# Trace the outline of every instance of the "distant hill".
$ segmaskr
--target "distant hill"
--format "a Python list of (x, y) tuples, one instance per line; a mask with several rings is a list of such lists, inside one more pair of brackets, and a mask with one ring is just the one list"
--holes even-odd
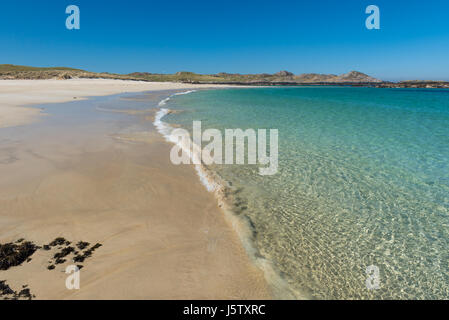
[(4, 64), (0, 66), (0, 79), (62, 79), (60, 80), (76, 78), (94, 78), (117, 79), (132, 80), (132, 77), (124, 75), (115, 75), (107, 73), (95, 73), (73, 68), (61, 67), (33, 67)]
[(307, 84), (312, 83), (323, 84), (352, 83), (356, 84), (365, 83), (381, 83), (382, 81), (357, 71), (352, 71), (346, 74), (341, 75), (311, 74), (294, 75), (293, 73), (286, 71), (281, 71), (274, 74), (239, 74), (221, 73), (209, 75), (203, 75), (185, 71), (179, 72), (173, 75), (161, 75), (146, 73), (134, 73), (127, 75), (151, 81), (160, 81), (164, 79), (175, 81), (206, 83), (226, 83), (230, 84), (234, 83), (241, 84), (265, 84), (269, 85)]
[(296, 81), (304, 83), (379, 83), (383, 81), (372, 77), (360, 72), (356, 71), (352, 71), (345, 74), (340, 75), (340, 76), (332, 74), (317, 74), (313, 73), (307, 74), (303, 74), (296, 77), (295, 78)]
[(45, 67), (43, 68), (5, 64), (0, 66), (0, 79), (59, 79), (82, 78), (96, 78), (119, 79), (150, 81), (168, 81), (198, 83), (225, 83), (248, 84), (285, 84), (308, 83), (374, 83), (382, 81), (359, 72), (353, 71), (339, 76), (335, 75), (311, 74), (304, 74), (297, 76), (292, 73), (284, 70), (274, 74), (237, 74), (223, 73), (207, 75), (184, 71), (178, 72), (175, 74), (157, 74), (145, 72), (137, 72), (125, 75), (120, 74), (102, 73), (96, 73), (73, 68), (61, 67)]
[(9, 72), (22, 72), (49, 71), (83, 71), (81, 70), (72, 68), (62, 67), (48, 67), (44, 68), (25, 66), (20, 66), (8, 64), (2, 64), (4, 65), (0, 65), (0, 73)]
[(73, 68), (61, 67), (46, 67), (42, 68), (5, 64), (0, 66), (0, 79), (62, 79), (85, 78), (92, 79), (96, 78), (130, 80), (156, 82), (180, 82), (187, 83), (253, 85), (342, 85), (363, 86), (386, 87), (402, 87), (425, 88), (433, 87), (444, 88), (449, 88), (448, 82), (424, 81), (404, 81), (397, 83), (383, 81), (357, 71), (353, 71), (341, 75), (312, 73), (296, 75), (290, 72), (284, 70), (273, 74), (233, 74), (224, 72), (216, 74), (201, 74), (185, 71), (178, 72), (175, 74), (159, 74), (144, 72), (136, 72), (128, 74), (96, 73)]
[(383, 82), (380, 80), (372, 77), (360, 72), (356, 71), (352, 71), (348, 73), (341, 75), (337, 78), (337, 82), (341, 81), (342, 82), (378, 82), (376, 83)]

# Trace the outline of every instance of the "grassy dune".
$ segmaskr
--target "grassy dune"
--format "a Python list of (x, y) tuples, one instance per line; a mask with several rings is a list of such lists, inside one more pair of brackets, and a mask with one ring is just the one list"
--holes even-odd
[(60, 79), (83, 78), (97, 78), (114, 79), (133, 80), (157, 82), (209, 83), (250, 84), (285, 84), (308, 83), (361, 83), (380, 82), (378, 80), (359, 72), (354, 71), (341, 76), (333, 75), (310, 74), (296, 75), (286, 71), (282, 71), (275, 74), (235, 74), (223, 73), (207, 75), (208, 74), (198, 74), (191, 72), (179, 72), (175, 74), (160, 74), (136, 72), (128, 74), (96, 73), (78, 69), (62, 67), (43, 68), (11, 65), (0, 65), (0, 79)]
[(43, 68), (5, 64), (0, 66), (0, 79), (62, 79), (115, 79), (154, 82), (173, 82), (197, 84), (230, 84), (253, 85), (336, 85), (367, 86), (377, 87), (400, 88), (449, 88), (449, 83), (441, 81), (414, 81), (386, 82), (357, 71), (352, 71), (348, 73), (340, 75), (326, 74), (314, 74), (316, 73), (296, 75), (287, 71), (283, 71), (273, 74), (232, 74), (228, 73), (208, 74), (199, 74), (191, 72), (178, 72), (175, 74), (159, 74), (144, 72), (137, 72), (128, 74), (98, 73), (78, 69), (63, 67), (45, 67)]

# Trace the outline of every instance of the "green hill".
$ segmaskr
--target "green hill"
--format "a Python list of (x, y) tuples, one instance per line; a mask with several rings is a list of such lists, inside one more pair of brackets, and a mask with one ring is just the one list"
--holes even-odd
[(96, 73), (78, 69), (63, 67), (40, 67), (20, 66), (8, 64), (0, 65), (0, 79), (62, 79), (85, 78), (90, 79), (97, 78), (130, 80), (156, 82), (174, 82), (191, 83), (214, 84), (266, 85), (294, 85), (309, 84), (322, 85), (331, 84), (362, 85), (366, 84), (371, 85), (382, 83), (382, 81), (356, 71), (352, 71), (346, 74), (341, 75), (313, 74), (306, 74), (296, 75), (287, 71), (281, 71), (274, 74), (233, 74), (229, 73), (207, 74), (199, 74), (192, 72), (184, 71), (173, 74), (157, 74), (145, 72), (137, 72), (128, 74)]
[(2, 64), (4, 65), (0, 65), (0, 73), (7, 72), (28, 72), (33, 71), (31, 72), (44, 71), (84, 71), (78, 69), (63, 67), (48, 67), (42, 68), (38, 67), (22, 66), (7, 64)]

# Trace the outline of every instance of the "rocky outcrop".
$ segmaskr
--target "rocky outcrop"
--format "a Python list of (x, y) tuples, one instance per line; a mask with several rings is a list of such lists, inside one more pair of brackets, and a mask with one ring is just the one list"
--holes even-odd
[(344, 82), (358, 83), (360, 82), (367, 83), (378, 82), (376, 83), (383, 82), (380, 80), (372, 77), (360, 72), (356, 71), (351, 71), (351, 72), (341, 75), (337, 77), (336, 82)]
[(294, 76), (294, 74), (290, 72), (283, 70), (285, 71), (281, 71), (274, 74), (274, 76), (279, 77), (290, 77)]
[(415, 80), (411, 81), (391, 82), (383, 82), (375, 85), (376, 87), (381, 88), (406, 88), (429, 89), (449, 89), (449, 82), (441, 81), (424, 81)]
[(295, 81), (301, 83), (379, 83), (383, 81), (372, 77), (360, 72), (356, 71), (352, 71), (345, 74), (340, 75), (340, 76), (332, 74), (317, 74), (315, 73), (303, 74), (295, 77)]

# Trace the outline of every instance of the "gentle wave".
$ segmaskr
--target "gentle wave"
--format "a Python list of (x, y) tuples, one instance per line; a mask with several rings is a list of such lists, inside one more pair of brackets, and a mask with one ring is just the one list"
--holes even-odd
[(180, 95), (184, 95), (196, 92), (196, 90), (191, 90), (184, 92), (176, 93), (171, 96), (166, 98), (159, 102), (158, 106), (160, 107), (165, 106), (167, 102), (171, 99), (171, 97)]
[(198, 90), (189, 90), (189, 91), (177, 93), (176, 93), (172, 96), (183, 95), (184, 95), (196, 92)]
[(163, 99), (163, 100), (159, 102), (158, 106), (161, 107), (166, 105), (166, 104), (170, 99), (170, 97), (169, 97), (165, 99)]
[[(238, 217), (234, 212), (231, 205), (227, 201), (226, 191), (230, 186), (220, 177), (209, 170), (202, 164), (196, 164), (194, 167), (201, 182), (206, 188), (210, 192), (214, 193), (220, 208), (222, 208), (226, 218), (239, 237), (246, 251), (253, 262), (263, 273), (267, 281), (270, 285), (274, 296), (281, 299), (310, 299), (308, 295), (292, 290), (285, 280), (275, 268), (270, 260), (265, 258), (254, 245), (252, 238), (253, 227), (249, 220), (242, 217)], [(188, 146), (182, 144), (183, 139), (177, 139), (171, 133), (176, 129), (161, 120), (172, 111), (166, 108), (161, 108), (156, 114), (154, 124), (158, 131), (167, 141), (176, 145), (189, 155), (190, 159), (195, 163), (202, 162), (197, 159), (201, 159), (199, 147), (190, 142), (193, 146), (193, 153)], [(195, 92), (195, 90), (178, 93), (162, 100), (159, 104), (160, 107), (165, 106), (168, 101), (174, 96), (187, 94)]]
[[(171, 113), (170, 109), (162, 108), (156, 113), (155, 119), (153, 123), (157, 129), (159, 133), (161, 133), (166, 140), (176, 145), (189, 155), (190, 159), (195, 163), (200, 162), (199, 159), (201, 159), (200, 154), (200, 149), (197, 145), (193, 145), (193, 153), (190, 149), (189, 146), (183, 145), (182, 142), (177, 139), (172, 134), (173, 130), (175, 129), (168, 124), (162, 121), (162, 118)], [(207, 173), (207, 171), (202, 164), (195, 165), (195, 169), (199, 177), (201, 182), (206, 188), (210, 192), (216, 191), (219, 187), (217, 183), (213, 181), (215, 180)], [(191, 90), (185, 92), (177, 93), (169, 97), (162, 100), (159, 104), (160, 107), (165, 106), (172, 96), (183, 95), (192, 93), (197, 91), (195, 90)], [(189, 142), (193, 144), (192, 140)]]
[(166, 116), (166, 115), (170, 113), (170, 110), (163, 108), (162, 108), (155, 114), (155, 119), (153, 123), (156, 128), (160, 134), (161, 133), (169, 142), (169, 137), (173, 128), (172, 128), (167, 124), (162, 121), (162, 118)]

